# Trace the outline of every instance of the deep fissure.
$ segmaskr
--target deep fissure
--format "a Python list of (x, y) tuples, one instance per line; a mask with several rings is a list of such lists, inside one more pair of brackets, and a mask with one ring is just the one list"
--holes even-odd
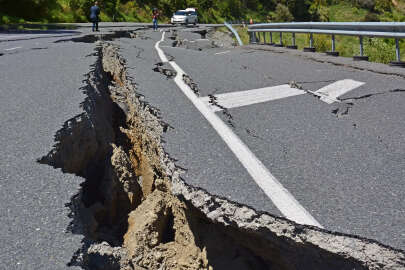
[(67, 121), (55, 136), (56, 144), (47, 156), (41, 158), (38, 162), (60, 168), (66, 173), (73, 173), (83, 177), (85, 181), (79, 194), (75, 195), (69, 205), (72, 210), (73, 222), (69, 228), (71, 232), (85, 235), (83, 246), (73, 257), (70, 265), (80, 266), (85, 269), (287, 269), (380, 269), (398, 269), (405, 266), (405, 257), (403, 251), (393, 249), (371, 240), (349, 235), (335, 233), (308, 226), (298, 225), (292, 222), (210, 194), (202, 189), (188, 185), (180, 176), (181, 171), (164, 151), (161, 145), (161, 135), (168, 125), (161, 120), (159, 110), (142, 101), (126, 73), (125, 62), (117, 53), (117, 48), (109, 44), (101, 43), (96, 50), (97, 60), (87, 77), (82, 91), (88, 96), (82, 105), (85, 112)]

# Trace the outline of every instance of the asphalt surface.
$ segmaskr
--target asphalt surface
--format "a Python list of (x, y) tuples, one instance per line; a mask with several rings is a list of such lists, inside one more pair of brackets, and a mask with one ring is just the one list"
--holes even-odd
[[(190, 28), (179, 27), (179, 36), (193, 42), (188, 48), (172, 48), (172, 40), (167, 39), (160, 46), (198, 85), (201, 96), (268, 87), (295, 81), (307, 89), (315, 90), (340, 79), (352, 79), (367, 83), (346, 94), (341, 98), (356, 98), (348, 114), (339, 116), (332, 112), (339, 106), (335, 104), (329, 105), (310, 95), (304, 95), (231, 109), (234, 126), (233, 130), (261, 161), (294, 196), (326, 229), (368, 237), (400, 249), (405, 249), (405, 191), (403, 183), (405, 172), (405, 133), (403, 110), (405, 93), (400, 91), (392, 92), (388, 90), (404, 89), (403, 77), (350, 68), (345, 61), (345, 65), (335, 65), (310, 59), (285, 52), (263, 51), (261, 47), (229, 48), (212, 47)], [(83, 112), (79, 105), (85, 97), (80, 90), (84, 76), (94, 62), (94, 43), (58, 42), (53, 41), (81, 36), (90, 32), (87, 24), (80, 29), (67, 33), (62, 31), (45, 34), (25, 33), (0, 33), (0, 88), (1, 94), (0, 143), (3, 155), (0, 160), (0, 240), (0, 269), (64, 269), (74, 253), (80, 246), (81, 236), (65, 232), (70, 222), (69, 210), (65, 205), (78, 190), (83, 179), (40, 164), (35, 161), (50, 151), (54, 143), (54, 135), (67, 120)], [(171, 126), (164, 135), (165, 149), (186, 171), (181, 177), (190, 184), (201, 187), (212, 193), (276, 215), (282, 215), (271, 201), (257, 185), (214, 130), (177, 87), (174, 81), (152, 70), (160, 60), (154, 47), (163, 33), (140, 29), (136, 39), (123, 38), (114, 40), (127, 62), (129, 72), (145, 100), (160, 110), (162, 119)], [(141, 25), (106, 25), (101, 31), (137, 28)], [(379, 66), (369, 63), (369, 69)], [(219, 111), (218, 116), (228, 119)]]
[(78, 89), (82, 86), (82, 79), (96, 59), (92, 56), (85, 57), (93, 52), (94, 44), (75, 44), (53, 43), (57, 38), (39, 38), (22, 41), (0, 42), (0, 51), (5, 54), (0, 57), (0, 90), (2, 98), (0, 99), (1, 117), (0, 142), (2, 153), (0, 160), (0, 242), (0, 269), (64, 269), (74, 253), (80, 246), (81, 236), (65, 233), (71, 220), (68, 216), (70, 211), (65, 205), (78, 190), (83, 179), (37, 163), (37, 159), (48, 153), (54, 144), (54, 135), (62, 126), (65, 121), (83, 112), (79, 105), (86, 96)]
[[(2, 151), (0, 163), (0, 269), (77, 269), (67, 266), (76, 251), (81, 248), (82, 235), (73, 235), (68, 231), (72, 220), (69, 216), (71, 211), (66, 205), (71, 202), (71, 197), (77, 194), (83, 179), (74, 175), (64, 173), (47, 165), (38, 164), (37, 160), (48, 153), (55, 143), (54, 136), (66, 121), (84, 112), (80, 105), (86, 97), (80, 89), (84, 84), (83, 80), (96, 60), (94, 53), (95, 43), (71, 42), (65, 40), (86, 36), (92, 29), (86, 24), (75, 30), (23, 31), (0, 32), (0, 91), (2, 97), (0, 101), (0, 144)], [(144, 24), (102, 24), (100, 35), (110, 34), (112, 30), (133, 29), (144, 27)]]
[[(254, 48), (204, 48), (200, 51), (194, 48), (171, 48), (171, 40), (167, 39), (160, 47), (199, 85), (200, 96), (225, 93), (279, 85), (295, 81), (306, 89), (316, 90), (338, 80), (349, 79), (365, 82), (363, 86), (343, 95), (341, 99), (352, 99), (353, 105), (346, 115), (335, 114), (338, 104), (327, 104), (310, 95), (303, 95), (229, 110), (233, 118), (234, 131), (276, 177), (313, 216), (327, 229), (371, 238), (401, 249), (405, 248), (405, 231), (404, 194), (403, 181), (405, 168), (404, 149), (404, 132), (402, 108), (405, 98), (403, 90), (404, 80), (401, 76), (379, 74), (374, 72), (316, 61), (294, 55), (258, 50)], [(152, 74), (146, 76), (143, 67), (134, 70), (134, 76), (147, 100), (160, 109), (163, 117), (174, 129), (167, 132), (165, 139), (167, 143), (166, 150), (177, 159), (180, 165), (188, 170), (184, 177), (189, 183), (205, 188), (210, 192), (276, 214), (280, 213), (273, 205), (263, 201), (263, 192), (255, 191), (254, 183), (226, 148), (222, 148), (219, 136), (209, 131), (210, 127), (192, 108), (178, 105), (178, 98), (185, 99), (175, 86), (170, 86), (169, 99), (166, 88), (158, 86), (158, 94), (152, 93), (153, 83), (142, 88), (143, 78), (156, 82)], [(199, 36), (188, 32), (178, 32), (182, 38), (198, 42)], [(144, 48), (144, 58), (150, 64), (160, 60), (147, 58), (147, 44)], [(136, 60), (130, 60), (130, 50), (124, 49), (130, 64), (136, 65)], [(381, 65), (368, 63), (366, 68), (379, 70)], [(152, 34), (152, 40), (157, 41), (161, 35)], [(219, 112), (225, 122), (229, 119)], [(390, 72), (389, 67), (385, 67), (385, 72)], [(166, 85), (174, 84), (169, 80)], [(397, 68), (390, 71), (395, 74)]]

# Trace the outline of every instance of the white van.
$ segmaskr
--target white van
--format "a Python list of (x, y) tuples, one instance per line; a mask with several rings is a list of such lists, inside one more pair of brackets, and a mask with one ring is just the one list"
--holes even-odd
[(171, 23), (174, 24), (183, 24), (187, 25), (188, 24), (192, 24), (196, 25), (198, 23), (198, 19), (197, 15), (196, 10), (195, 8), (188, 8), (184, 10), (179, 10), (174, 13), (171, 19)]

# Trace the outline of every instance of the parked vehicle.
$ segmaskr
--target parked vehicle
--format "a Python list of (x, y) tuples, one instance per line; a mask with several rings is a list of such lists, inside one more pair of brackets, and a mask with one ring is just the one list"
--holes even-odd
[(171, 19), (171, 23), (174, 24), (183, 24), (187, 25), (188, 24), (192, 24), (196, 25), (198, 22), (198, 17), (195, 8), (188, 8), (184, 10), (179, 10), (174, 13)]

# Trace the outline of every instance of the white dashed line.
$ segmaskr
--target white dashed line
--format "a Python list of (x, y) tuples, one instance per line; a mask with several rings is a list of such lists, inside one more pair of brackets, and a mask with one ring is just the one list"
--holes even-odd
[(23, 47), (15, 47), (11, 48), (5, 49), (5, 51), (10, 51), (22, 48)]
[(226, 54), (230, 52), (231, 51), (223, 51), (225, 52), (220, 52), (214, 54), (217, 55)]
[(0, 35), (0, 39), (6, 39), (11, 38), (18, 37), (20, 36), (14, 35), (2, 35), (1, 37)]
[[(293, 196), (288, 190), (284, 188), (281, 184), (270, 172), (263, 164), (228, 126), (199, 98), (195, 94), (184, 82), (182, 78), (185, 73), (173, 60), (168, 63), (176, 70), (177, 74), (174, 80), (177, 85), (181, 90), (212, 126), (245, 168), (254, 180), (271, 200), (284, 216), (298, 223), (322, 227), (311, 215)], [(169, 62), (163, 51), (159, 48), (159, 44), (164, 41), (165, 33), (163, 33), (161, 40), (156, 43), (155, 47), (162, 62)]]

